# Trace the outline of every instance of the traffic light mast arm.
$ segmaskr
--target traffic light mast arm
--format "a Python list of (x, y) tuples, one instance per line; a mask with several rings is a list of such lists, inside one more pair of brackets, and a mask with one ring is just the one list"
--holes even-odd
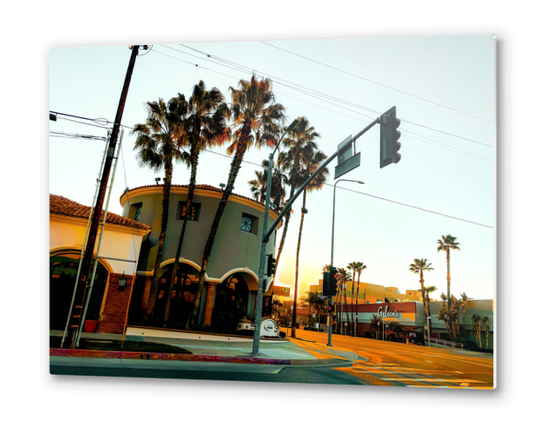
[[(303, 184), (296, 192), (294, 195), (284, 208), (275, 221), (271, 226), (268, 231), (264, 236), (263, 241), (266, 242), (270, 239), (269, 238), (278, 225), (281, 221), (284, 215), (290, 210), (293, 203), (311, 181), (334, 159), (337, 157), (340, 152), (337, 150), (323, 163), (319, 167)], [(356, 135), (352, 138), (351, 142), (344, 145), (342, 147), (343, 150), (347, 148), (362, 135), (371, 128), (378, 123), (380, 123), (380, 118), (381, 117), (377, 118), (361, 131)]]

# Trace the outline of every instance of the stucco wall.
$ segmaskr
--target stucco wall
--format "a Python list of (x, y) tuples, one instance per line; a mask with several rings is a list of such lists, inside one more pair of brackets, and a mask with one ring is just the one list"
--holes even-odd
[[(258, 274), (264, 211), (263, 205), (245, 198), (231, 196), (221, 220), (206, 273), (209, 280), (220, 281), (235, 270), (248, 268), (254, 275)], [(152, 273), (157, 250), (162, 212), (162, 185), (132, 189), (120, 199), (123, 206), (123, 216), (130, 217), (130, 207), (135, 204), (142, 203), (141, 215), (139, 222), (151, 226), (152, 230), (148, 238), (144, 243), (138, 269), (140, 273)], [(217, 191), (197, 189), (193, 202), (201, 204), (198, 221), (188, 221), (181, 256), (184, 262), (192, 264), (196, 269), (200, 269), (204, 248), (222, 193)], [(161, 266), (174, 261), (183, 222), (178, 213), (179, 202), (186, 202), (188, 189), (184, 187), (174, 186), (171, 191), (168, 223)], [(258, 218), (258, 228), (255, 235), (241, 230), (241, 219), (243, 212)], [(276, 231), (267, 245), (266, 254), (274, 254)], [(269, 226), (276, 218), (277, 214), (270, 211)]]
[[(122, 273), (131, 274), (135, 271), (136, 262), (125, 262), (128, 261), (137, 261), (140, 251), (141, 241), (143, 236), (141, 232), (136, 230), (135, 234), (131, 234), (130, 230), (118, 229), (110, 225), (106, 225), (106, 229), (100, 247), (99, 257), (103, 257), (119, 259), (120, 260), (104, 259), (100, 260), (106, 263), (112, 272), (122, 274)], [(76, 249), (80, 250), (84, 241), (87, 222), (83, 220), (58, 218), (51, 215), (50, 224), (50, 250), (51, 254), (64, 249)], [(98, 238), (97, 238), (94, 252), (96, 252), (98, 247)]]

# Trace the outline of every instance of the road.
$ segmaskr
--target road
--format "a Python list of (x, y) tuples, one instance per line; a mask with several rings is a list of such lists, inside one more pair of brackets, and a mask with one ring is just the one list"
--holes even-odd
[(429, 347), (336, 335), (332, 337), (333, 351), (327, 348), (327, 334), (301, 330), (296, 330), (296, 339), (289, 339), (318, 358), (327, 359), (333, 358), (337, 350), (346, 350), (358, 354), (358, 359), (339, 367), (324, 365), (290, 366), (253, 364), (169, 361), (152, 361), (136, 359), (117, 359), (62, 357), (51, 357), (50, 372), (57, 375), (76, 375), (118, 377), (161, 378), (290, 383), (386, 386), (436, 388), (493, 389), (493, 355), (448, 348)]
[(159, 378), (205, 380), (217, 380), (286, 383), (359, 385), (360, 381), (356, 377), (340, 371), (340, 368), (334, 368), (327, 366), (299, 366), (293, 367), (285, 366), (253, 364), (215, 363), (204, 362), (206, 363), (171, 361), (122, 360), (95, 358), (79, 358), (51, 357), (50, 370), (51, 374), (62, 375), (117, 377)]
[[(429, 347), (361, 338), (355, 338), (347, 336), (332, 335), (332, 346), (354, 352), (360, 357), (351, 367), (343, 368), (336, 368), (337, 371), (353, 376), (359, 380), (359, 384), (382, 386), (433, 387), (492, 389), (494, 381), (494, 368), (493, 355), (456, 349), (437, 347)], [(310, 331), (296, 330), (296, 339), (290, 339), (295, 343), (307, 349), (312, 349), (316, 352), (321, 351), (320, 344), (326, 345), (328, 340), (327, 333), (318, 333)]]

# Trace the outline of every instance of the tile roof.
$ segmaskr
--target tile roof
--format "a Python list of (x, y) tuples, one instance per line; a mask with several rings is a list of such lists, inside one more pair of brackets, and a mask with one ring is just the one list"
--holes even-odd
[[(82, 218), (88, 220), (91, 208), (89, 206), (85, 206), (61, 196), (50, 194), (50, 214), (59, 215), (76, 218)], [(129, 227), (144, 230), (149, 230), (152, 228), (134, 220), (126, 218), (110, 212), (108, 211), (106, 221), (107, 223)], [(103, 211), (100, 218), (101, 221), (103, 218)]]

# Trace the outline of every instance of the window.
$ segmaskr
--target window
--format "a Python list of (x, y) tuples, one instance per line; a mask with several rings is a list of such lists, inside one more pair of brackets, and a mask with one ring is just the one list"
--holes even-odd
[(131, 219), (138, 221), (140, 220), (142, 207), (142, 203), (137, 203), (130, 206), (129, 216), (127, 216)]
[[(188, 215), (188, 220), (191, 221), (198, 221), (201, 204), (197, 203), (192, 203), (191, 205), (190, 212)], [(177, 220), (184, 220), (185, 217), (187, 213), (187, 203), (185, 202), (179, 202), (177, 213)]]
[(244, 213), (243, 213), (241, 218), (241, 222), (240, 229), (243, 231), (257, 235), (258, 223), (258, 218), (255, 217), (251, 215)]

